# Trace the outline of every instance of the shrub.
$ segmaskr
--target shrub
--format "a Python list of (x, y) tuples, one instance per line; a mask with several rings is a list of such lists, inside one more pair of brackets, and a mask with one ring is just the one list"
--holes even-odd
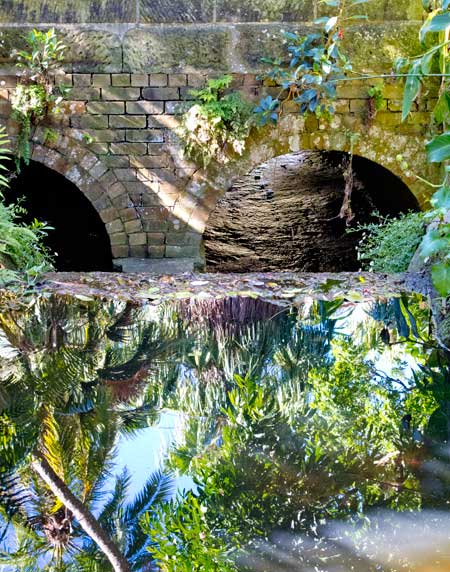
[(424, 214), (420, 213), (409, 212), (401, 215), (397, 218), (379, 217), (379, 222), (360, 225), (350, 232), (362, 231), (362, 237), (357, 248), (358, 258), (362, 263), (363, 269), (378, 272), (394, 273), (406, 271), (413, 256), (420, 244), (425, 233)]
[(42, 242), (50, 228), (35, 219), (30, 226), (20, 222), (20, 217), (26, 211), (19, 205), (6, 206), (0, 199), (0, 285), (18, 279), (18, 271), (23, 272), (30, 278), (36, 277), (39, 273), (52, 269), (52, 260), (48, 250)]
[(0, 127), (0, 286), (19, 278), (18, 272), (24, 272), (28, 278), (35, 278), (40, 272), (52, 269), (52, 260), (48, 249), (44, 246), (43, 241), (50, 227), (36, 220), (30, 225), (19, 222), (25, 211), (19, 204), (7, 206), (3, 200), (2, 189), (8, 189), (8, 177), (4, 173), (8, 170), (5, 163), (9, 158), (8, 139), (4, 129)]

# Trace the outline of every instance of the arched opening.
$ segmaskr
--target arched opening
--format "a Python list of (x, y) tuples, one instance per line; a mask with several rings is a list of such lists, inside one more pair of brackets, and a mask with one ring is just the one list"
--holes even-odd
[[(333, 271), (355, 271), (359, 269), (356, 247), (360, 238), (359, 233), (347, 233), (348, 222), (338, 216), (343, 203), (346, 181), (344, 170), (349, 164), (349, 154), (342, 152), (303, 151), (278, 157), (263, 164), (241, 179), (220, 199), (207, 224), (204, 235), (204, 252), (207, 270), (214, 272), (236, 272), (290, 270), (314, 272)], [(412, 210), (419, 210), (418, 202), (406, 185), (387, 169), (365, 158), (354, 156), (352, 164), (354, 183), (351, 195), (351, 207), (354, 217), (349, 226), (376, 220), (373, 213), (377, 211), (384, 216), (393, 216)]]
[(22, 198), (22, 205), (27, 211), (23, 218), (28, 223), (36, 219), (46, 222), (55, 229), (50, 231), (45, 243), (55, 254), (55, 266), (58, 271), (109, 271), (113, 269), (110, 241), (103, 222), (92, 204), (74, 184), (59, 173), (38, 162), (32, 161), (28, 166), (23, 166), (20, 174), (11, 176), (10, 188), (5, 195), (6, 201), (12, 203)]

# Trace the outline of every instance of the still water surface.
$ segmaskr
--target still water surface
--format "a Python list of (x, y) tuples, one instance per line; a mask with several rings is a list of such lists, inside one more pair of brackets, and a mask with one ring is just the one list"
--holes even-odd
[(280, 306), (252, 298), (208, 299), (146, 305), (40, 296), (23, 307), (0, 314), (0, 437), (1, 569), (32, 572), (36, 570), (101, 572), (113, 569), (70, 512), (33, 471), (29, 460), (40, 450), (54, 470), (97, 519), (126, 556), (132, 570), (199, 571), (450, 571), (450, 356), (433, 339), (429, 308), (419, 295), (350, 303), (343, 298), (330, 302), (308, 297), (294, 307)]

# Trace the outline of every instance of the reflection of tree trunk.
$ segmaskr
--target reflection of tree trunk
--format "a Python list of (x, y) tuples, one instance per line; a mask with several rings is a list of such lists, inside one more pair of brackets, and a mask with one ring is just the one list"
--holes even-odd
[(63, 503), (65, 507), (71, 511), (83, 529), (99, 547), (107, 558), (116, 572), (130, 572), (130, 567), (126, 559), (120, 552), (118, 548), (102, 528), (98, 522), (84, 505), (70, 490), (64, 482), (53, 470), (43, 455), (38, 452), (34, 452), (31, 467), (42, 479), (49, 487), (54, 495)]

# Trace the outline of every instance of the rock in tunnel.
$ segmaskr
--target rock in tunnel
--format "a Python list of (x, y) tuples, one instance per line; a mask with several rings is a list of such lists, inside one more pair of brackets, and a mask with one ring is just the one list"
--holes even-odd
[(10, 189), (5, 192), (5, 198), (8, 204), (19, 200), (26, 211), (22, 219), (29, 224), (35, 219), (45, 222), (54, 229), (49, 231), (45, 245), (55, 254), (54, 259), (56, 269), (60, 271), (109, 271), (113, 269), (110, 241), (105, 226), (93, 205), (74, 184), (59, 173), (40, 163), (31, 160), (29, 166), (22, 166), (20, 174), (12, 174), (10, 181)]
[(207, 270), (214, 272), (237, 272), (290, 270), (310, 272), (339, 271), (357, 271), (360, 267), (356, 248), (361, 236), (360, 232), (347, 233), (348, 229), (377, 219), (376, 213), (385, 216), (395, 216), (401, 213), (419, 209), (417, 200), (405, 184), (387, 169), (365, 158), (354, 156), (352, 163), (354, 182), (351, 198), (351, 207), (354, 217), (350, 222), (338, 217), (343, 203), (346, 181), (344, 170), (349, 171), (349, 155), (342, 152), (304, 151), (278, 157), (259, 166), (229, 189), (219, 201), (208, 222), (204, 236), (204, 252)]

